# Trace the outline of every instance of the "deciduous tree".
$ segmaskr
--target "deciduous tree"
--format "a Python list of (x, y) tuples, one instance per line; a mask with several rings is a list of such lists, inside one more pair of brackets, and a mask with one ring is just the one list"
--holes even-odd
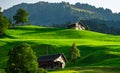
[(8, 72), (6, 73), (37, 73), (38, 71), (38, 65), (36, 56), (34, 52), (31, 48), (31, 46), (26, 43), (22, 43), (18, 45), (14, 47), (14, 48), (9, 51), (8, 55), (9, 57), (7, 66), (7, 70)]
[(22, 25), (26, 22), (28, 22), (28, 15), (29, 15), (27, 11), (25, 9), (21, 8), (19, 9), (18, 9), (16, 13), (13, 17), (13, 19), (14, 19), (16, 24), (22, 23)]
[(10, 23), (8, 19), (4, 16), (3, 17), (1, 10), (1, 6), (0, 9), (0, 36), (5, 34), (7, 28), (9, 27)]

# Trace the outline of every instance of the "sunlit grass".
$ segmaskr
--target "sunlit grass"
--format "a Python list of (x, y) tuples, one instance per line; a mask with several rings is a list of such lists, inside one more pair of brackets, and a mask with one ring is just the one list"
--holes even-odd
[(76, 68), (70, 68), (61, 70), (49, 71), (47, 72), (50, 73), (120, 73), (119, 68), (116, 68), (112, 67), (114, 68), (108, 67), (87, 67), (89, 68), (85, 67), (79, 68), (80, 67)]
[[(49, 48), (49, 54), (58, 53), (64, 53), (68, 59), (69, 51), (70, 47), (71, 48), (72, 43), (74, 43), (74, 41), (79, 49), (80, 49), (81, 53), (81, 57), (82, 58), (78, 59), (77, 64), (74, 65), (79, 67), (90, 66), (120, 66), (120, 36), (117, 36), (105, 34), (94, 32), (83, 30), (79, 30), (65, 29), (49, 27), (50, 28), (45, 27), (31, 26), (19, 26), (21, 27), (17, 27), (10, 29), (8, 29), (5, 36), (0, 39), (0, 68), (5, 68), (7, 63), (8, 55), (8, 51), (13, 47), (21, 42), (25, 42), (31, 45), (34, 51), (36, 52), (36, 56), (38, 57), (41, 55), (42, 55), (46, 54), (46, 47), (41, 45), (42, 44), (46, 44), (54, 46), (56, 48)], [(55, 71), (49, 72), (52, 73), (90, 73), (107, 73), (111, 72), (112, 73), (111, 71), (107, 71), (102, 69), (87, 69), (83, 70), (69, 69), (64, 69), (66, 70)], [(69, 61), (67, 64), (67, 67), (71, 67), (73, 66)]]

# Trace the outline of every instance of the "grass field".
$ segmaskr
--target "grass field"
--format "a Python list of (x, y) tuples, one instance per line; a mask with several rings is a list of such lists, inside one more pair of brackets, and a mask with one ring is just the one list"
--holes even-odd
[[(31, 45), (33, 49), (36, 53), (37, 57), (46, 54), (46, 50), (48, 47), (49, 54), (62, 53), (64, 53), (67, 58), (68, 58), (69, 52), (69, 50), (73, 42), (74, 44), (74, 41), (79, 49), (80, 49), (81, 53), (81, 57), (82, 58), (78, 59), (77, 63), (73, 65), (71, 62), (68, 62), (65, 70), (60, 70), (49, 72), (52, 73), (67, 73), (64, 71), (69, 71), (69, 73), (115, 73), (120, 73), (118, 70), (114, 70), (115, 67), (120, 66), (120, 36), (116, 36), (105, 34), (94, 32), (83, 30), (62, 29), (58, 28), (52, 28), (33, 26), (24, 26), (20, 27), (16, 27), (11, 29), (8, 29), (5, 36), (4, 37), (0, 37), (0, 69), (4, 69), (6, 66), (7, 60), (8, 58), (7, 54), (10, 49), (21, 42), (25, 42)], [(102, 68), (101, 69), (97, 68), (86, 68), (84, 69), (82, 68), (86, 66), (92, 67), (95, 66), (100, 66), (104, 67)], [(107, 66), (109, 67), (113, 67), (113, 69), (111, 68), (110, 69), (106, 68), (104, 68)], [(74, 66), (79, 68), (68, 68)], [(113, 71), (113, 72), (110, 70), (112, 69)]]
[(120, 67), (71, 67), (73, 68), (69, 68), (62, 70), (58, 70), (48, 72), (50, 73), (120, 73), (119, 68)]

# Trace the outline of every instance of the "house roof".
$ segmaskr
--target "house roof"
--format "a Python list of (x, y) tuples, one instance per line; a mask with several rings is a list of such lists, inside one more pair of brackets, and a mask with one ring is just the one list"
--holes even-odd
[(75, 25), (76, 27), (76, 24), (83, 26), (85, 25), (81, 22), (76, 22), (78, 23), (69, 24), (68, 26), (74, 27)]
[(73, 27), (77, 25), (75, 24), (69, 24), (68, 26), (69, 26)]
[(57, 58), (61, 56), (62, 56), (65, 62), (67, 62), (67, 60), (63, 53), (61, 54), (57, 54), (47, 55), (39, 57), (38, 62), (44, 62), (49, 61), (53, 61)]

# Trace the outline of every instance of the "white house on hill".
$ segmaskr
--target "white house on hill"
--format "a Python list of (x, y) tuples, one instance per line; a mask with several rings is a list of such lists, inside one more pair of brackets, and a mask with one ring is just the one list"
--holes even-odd
[(81, 30), (85, 30), (86, 28), (85, 27), (82, 23), (78, 22), (73, 24), (68, 25), (69, 30), (70, 29)]

